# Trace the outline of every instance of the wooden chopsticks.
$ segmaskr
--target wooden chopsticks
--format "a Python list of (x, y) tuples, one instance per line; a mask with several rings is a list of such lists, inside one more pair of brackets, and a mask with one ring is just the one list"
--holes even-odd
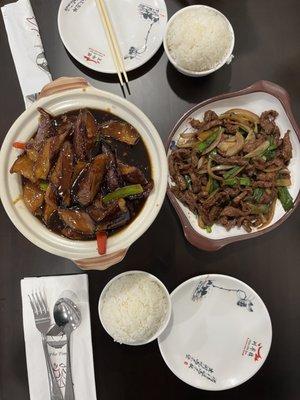
[[(104, 0), (96, 0), (97, 5), (99, 10), (108, 42), (109, 46), (112, 56), (116, 69), (119, 79), (121, 85), (124, 86), (124, 79), (127, 84), (129, 83), (126, 71), (124, 66), (123, 57), (115, 33), (114, 29), (108, 14)], [(123, 73), (123, 78), (122, 76)]]

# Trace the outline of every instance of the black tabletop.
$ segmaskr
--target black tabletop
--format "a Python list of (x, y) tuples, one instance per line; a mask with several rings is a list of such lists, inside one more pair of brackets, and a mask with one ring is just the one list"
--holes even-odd
[[(180, 223), (167, 198), (159, 215), (147, 232), (131, 247), (125, 259), (119, 264), (103, 272), (89, 272), (90, 302), (96, 385), (99, 400), (166, 399), (265, 399), (295, 400), (300, 398), (299, 380), (300, 294), (299, 286), (300, 274), (300, 209), (277, 229), (261, 237), (230, 245), (214, 254), (195, 249), (185, 240)], [(260, 371), (250, 380), (237, 388), (218, 393), (201, 391), (188, 386), (176, 378), (165, 365), (156, 342), (142, 347), (119, 346), (106, 334), (98, 319), (97, 304), (102, 289), (109, 279), (128, 269), (142, 269), (152, 273), (162, 280), (170, 291), (188, 278), (205, 273), (218, 273), (231, 275), (249, 284), (263, 299), (270, 313), (273, 327), (273, 340), (270, 354)], [(131, 93), (127, 98), (141, 109), (152, 120), (164, 141), (179, 117), (196, 103), (215, 95), (242, 88), (258, 80), (265, 79), (273, 81), (286, 88), (290, 94), (295, 115), (300, 120), (300, 46), (300, 2), (296, 0), (232, 0), (198, 1), (167, 0), (169, 17), (183, 6), (205, 3), (222, 11), (232, 23), (236, 37), (233, 62), (212, 75), (198, 79), (188, 78), (178, 73), (168, 62), (162, 48), (145, 66), (129, 74)], [(81, 273), (71, 261), (48, 254), (26, 240), (14, 227), (1, 206), (0, 246), (0, 400), (29, 400), (21, 311), (20, 278), (32, 276)], [(95, 87), (123, 95), (116, 78), (96, 73), (81, 66), (66, 51), (60, 40), (57, 27), (57, 13), (60, 1), (31, 0), (40, 31), (53, 79), (63, 76), (84, 76)], [(2, 19), (0, 17), (0, 111), (0, 134), (2, 140), (15, 119), (22, 113), (24, 106)], [(0, 5), (10, 2), (5, 0)]]

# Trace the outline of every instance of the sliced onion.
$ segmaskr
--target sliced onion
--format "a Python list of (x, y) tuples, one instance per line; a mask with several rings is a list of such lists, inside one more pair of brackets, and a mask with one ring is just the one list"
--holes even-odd
[(214, 171), (219, 171), (232, 169), (234, 167), (231, 165), (217, 165), (219, 166), (212, 167), (211, 170)]
[(227, 119), (232, 121), (237, 122), (240, 124), (242, 124), (246, 125), (250, 127), (248, 124), (249, 121), (246, 119), (240, 116), (236, 115), (232, 113), (224, 113), (219, 116), (219, 119)]
[(235, 136), (235, 142), (230, 141), (226, 140), (219, 144), (218, 148), (227, 156), (232, 156), (236, 154), (241, 151), (244, 145), (245, 140), (240, 132), (237, 132)]
[(214, 174), (214, 172), (212, 170), (211, 164), (212, 160), (210, 158), (207, 165), (207, 171), (210, 176), (215, 179), (219, 181), (223, 181), (223, 178), (220, 177)]
[(259, 229), (261, 229), (265, 227), (270, 224), (273, 218), (275, 213), (276, 203), (277, 199), (275, 198), (272, 203), (270, 207), (269, 213), (268, 213), (266, 218), (264, 222), (260, 227), (259, 225)]
[(196, 136), (196, 132), (184, 132), (180, 134), (180, 138), (195, 138)]
[(180, 137), (177, 142), (176, 145), (178, 148), (190, 148), (194, 146), (196, 142), (195, 138), (188, 138)]
[(256, 137), (254, 131), (250, 128), (246, 129), (247, 127), (245, 127), (241, 125), (243, 129), (244, 127), (247, 131), (248, 133), (246, 138), (245, 139), (245, 143), (249, 143), (248, 142), (256, 139)]
[(203, 141), (207, 139), (215, 130), (215, 128), (208, 130), (199, 132), (197, 135), (197, 138), (201, 141)]
[(206, 168), (204, 169), (202, 169), (198, 171), (198, 174), (202, 175), (200, 174), (206, 174), (208, 171)]
[(222, 138), (222, 134), (224, 130), (225, 129), (221, 128), (220, 127), (219, 132), (214, 142), (202, 152), (203, 155), (208, 153), (214, 149), (216, 147), (217, 147), (220, 142), (221, 138)]
[(244, 158), (250, 158), (257, 157), (263, 154), (268, 148), (270, 144), (271, 143), (267, 140), (261, 144), (254, 150), (244, 156)]
[(286, 187), (291, 186), (291, 179), (289, 178), (280, 178), (276, 180), (276, 186), (282, 186)]
[[(283, 168), (280, 166), (276, 166), (278, 167), (271, 167), (263, 170), (263, 172), (269, 173), (274, 172), (280, 171), (280, 172), (284, 171), (280, 168)], [(290, 173), (288, 172), (290, 171), (286, 170), (287, 173)]]
[(198, 216), (198, 226), (203, 229), (205, 229), (205, 227), (206, 227), (200, 214)]
[(250, 121), (254, 123), (259, 123), (259, 116), (254, 113), (248, 110), (236, 108), (237, 109), (231, 109), (226, 112), (227, 113), (233, 113), (237, 115), (241, 116)]
[(202, 166), (204, 162), (205, 158), (206, 157), (200, 157), (200, 158), (197, 165), (197, 169), (200, 169)]

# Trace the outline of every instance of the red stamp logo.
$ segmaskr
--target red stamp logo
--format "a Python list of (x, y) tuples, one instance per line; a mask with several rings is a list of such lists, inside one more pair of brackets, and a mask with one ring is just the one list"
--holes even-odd
[(98, 50), (91, 48), (89, 48), (87, 53), (83, 56), (84, 58), (87, 62), (91, 62), (96, 64), (100, 64), (100, 63), (105, 56), (106, 55)]
[(247, 338), (242, 352), (242, 356), (247, 356), (251, 358), (255, 361), (260, 361), (258, 360), (262, 359), (261, 352), (262, 347), (263, 347), (261, 343), (259, 343), (256, 341), (249, 338)]

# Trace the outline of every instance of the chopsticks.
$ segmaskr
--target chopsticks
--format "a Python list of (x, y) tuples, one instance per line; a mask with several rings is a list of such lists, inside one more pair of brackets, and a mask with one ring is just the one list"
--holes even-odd
[[(124, 65), (123, 58), (118, 41), (117, 40), (114, 29), (108, 14), (104, 0), (95, 0), (97, 4), (101, 17), (108, 42), (109, 46), (114, 62), (119, 79), (121, 86), (124, 86), (124, 79), (127, 84), (129, 83), (126, 71)], [(122, 76), (123, 73), (123, 78)]]

